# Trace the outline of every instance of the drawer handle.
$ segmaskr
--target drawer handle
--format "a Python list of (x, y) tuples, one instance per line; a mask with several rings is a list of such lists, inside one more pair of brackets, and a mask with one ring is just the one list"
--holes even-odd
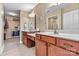
[(64, 42), (64, 46), (69, 47), (74, 47), (72, 45), (65, 43)]

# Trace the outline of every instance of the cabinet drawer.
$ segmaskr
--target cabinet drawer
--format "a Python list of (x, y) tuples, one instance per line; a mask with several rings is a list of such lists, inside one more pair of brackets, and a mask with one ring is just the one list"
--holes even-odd
[(69, 50), (79, 53), (79, 42), (67, 40), (65, 39), (60, 40), (62, 39), (57, 39), (57, 45), (66, 49)]
[(41, 36), (41, 40), (54, 44), (55, 44), (55, 38), (53, 37), (45, 36)]
[(36, 34), (36, 38), (39, 39), (40, 39), (40, 35)]
[(50, 44), (48, 47), (48, 56), (79, 56), (77, 54), (66, 50), (59, 47), (53, 46), (55, 45)]

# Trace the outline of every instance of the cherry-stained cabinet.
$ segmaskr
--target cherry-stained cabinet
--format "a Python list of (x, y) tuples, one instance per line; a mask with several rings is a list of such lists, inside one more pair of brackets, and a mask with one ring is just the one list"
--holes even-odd
[(77, 54), (66, 50), (64, 49), (51, 44), (48, 44), (48, 56), (77, 56)]
[(36, 42), (36, 55), (39, 56), (46, 56), (47, 54), (47, 47), (46, 42), (44, 42), (40, 40), (36, 40), (35, 44)]
[(79, 42), (74, 41), (66, 39), (55, 37), (48, 36), (44, 35), (37, 34), (36, 37), (35, 41), (36, 47), (36, 55), (39, 56), (79, 56)]
[(41, 37), (41, 41), (42, 40), (49, 43), (55, 44), (56, 43), (56, 39), (54, 37), (46, 36), (42, 35)]
[(23, 44), (27, 46), (27, 33), (26, 32), (22, 32), (22, 40)]
[(35, 41), (34, 43), (35, 37), (29, 36), (28, 34), (32, 32), (22, 32), (22, 40), (23, 44), (29, 48), (36, 46), (35, 45)]
[(30, 48), (35, 46), (35, 40), (34, 42), (35, 38), (36, 37), (34, 37), (27, 35), (27, 47)]
[(68, 50), (73, 51), (77, 53), (79, 53), (79, 42), (75, 41), (68, 40), (59, 38), (57, 40), (57, 46), (59, 46)]

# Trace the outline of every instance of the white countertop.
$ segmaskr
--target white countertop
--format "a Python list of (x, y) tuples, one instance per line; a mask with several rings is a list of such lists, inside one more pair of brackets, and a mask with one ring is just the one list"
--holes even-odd
[(31, 33), (27, 34), (27, 35), (31, 36), (36, 37), (36, 33)]
[(55, 34), (52, 32), (41, 32), (36, 34), (40, 34), (44, 35), (57, 37), (66, 39), (70, 40), (79, 41), (79, 35), (77, 34), (73, 34), (61, 33)]
[(21, 31), (28, 32), (34, 32), (38, 30), (23, 30)]

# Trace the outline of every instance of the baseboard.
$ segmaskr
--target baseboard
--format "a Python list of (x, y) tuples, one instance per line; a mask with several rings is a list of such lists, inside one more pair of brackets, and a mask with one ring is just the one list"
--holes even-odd
[(4, 43), (3, 45), (0, 49), (0, 54), (2, 54), (4, 50)]

